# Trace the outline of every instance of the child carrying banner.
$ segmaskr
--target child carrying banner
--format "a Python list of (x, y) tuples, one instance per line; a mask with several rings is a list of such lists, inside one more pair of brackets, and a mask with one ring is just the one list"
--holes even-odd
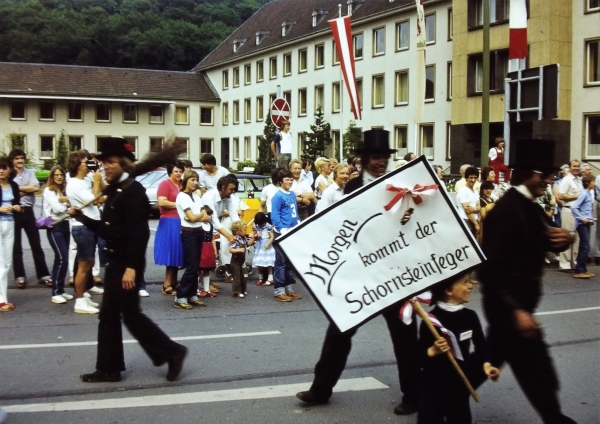
[[(436, 303), (429, 316), (443, 338), (436, 340), (426, 324), (421, 322), (419, 342), (419, 353), (421, 369), (421, 389), (418, 408), (418, 424), (429, 424), (445, 422), (449, 424), (467, 424), (472, 422), (469, 401), (469, 391), (445, 354), (449, 349), (454, 354), (459, 365), (466, 375), (477, 373), (482, 369), (489, 379), (498, 380), (501, 371), (491, 365), (484, 335), (478, 316), (473, 310), (465, 308), (462, 304), (470, 302), (470, 295), (473, 285), (468, 273), (463, 273), (439, 283), (432, 288), (432, 302)], [(470, 354), (471, 340), (474, 346), (474, 352)]]

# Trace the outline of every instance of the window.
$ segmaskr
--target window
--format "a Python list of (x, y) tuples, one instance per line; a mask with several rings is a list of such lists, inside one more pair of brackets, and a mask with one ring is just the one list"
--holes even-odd
[(123, 106), (123, 122), (126, 123), (137, 123), (138, 121), (138, 113), (137, 104), (131, 103), (124, 103)]
[(229, 121), (229, 111), (228, 102), (224, 102), (222, 106), (222, 121), (223, 125), (228, 125)]
[(283, 98), (287, 101), (291, 108), (292, 102), (292, 98), (291, 91), (284, 91), (283, 94)]
[(448, 30), (447, 39), (449, 41), (453, 40), (453, 10), (452, 8), (448, 8), (448, 19), (447, 26)]
[(123, 136), (123, 138), (126, 142), (128, 144), (132, 147), (132, 152), (137, 158), (137, 137), (133, 136)]
[(600, 0), (586, 0), (585, 3), (585, 12), (587, 13), (600, 11)]
[(239, 150), (240, 148), (239, 143), (239, 139), (240, 138), (236, 137), (234, 138), (233, 139), (233, 144), (232, 148), (233, 152), (232, 151), (234, 161), (239, 161)]
[(336, 45), (335, 40), (333, 40), (332, 43), (332, 63), (333, 65), (337, 65), (341, 62), (340, 61)]
[(358, 95), (360, 102), (361, 106), (361, 110), (362, 110), (363, 100), (363, 82), (362, 78), (358, 78), (356, 79)]
[(331, 146), (335, 147), (334, 148), (334, 149), (340, 146), (340, 131), (338, 130), (332, 130), (331, 133)]
[(446, 86), (447, 100), (451, 100), (452, 98), (452, 61), (448, 61), (450, 62), (447, 62), (447, 75)]
[(212, 154), (213, 148), (213, 140), (211, 139), (200, 139), (200, 157), (205, 154), (209, 153)]
[(584, 134), (586, 150), (586, 158), (600, 157), (600, 114), (595, 114), (593, 115), (585, 115)]
[(269, 60), (269, 71), (270, 79), (274, 79), (277, 78), (277, 57), (271, 57)]
[(185, 152), (181, 153), (178, 157), (181, 159), (189, 159), (189, 138), (185, 137), (177, 137), (176, 136), (175, 141), (185, 146), (186, 147)]
[[(499, 50), (490, 52), (490, 92), (495, 93), (500, 93), (504, 91), (504, 80), (508, 70), (508, 50)], [(468, 95), (475, 95), (482, 92), (483, 82), (483, 54), (474, 54), (468, 56), (467, 79)]]
[(425, 18), (425, 24), (426, 40), (426, 44), (434, 44), (436, 40), (436, 27), (435, 29), (436, 21), (436, 17), (435, 13), (424, 16), (426, 17)]
[(298, 145), (301, 152), (304, 152), (306, 149), (306, 138), (307, 140), (306, 133), (304, 132), (299, 132), (298, 135)]
[(307, 112), (307, 88), (303, 88), (298, 90), (298, 116), (306, 116)]
[(291, 75), (292, 71), (292, 60), (291, 53), (287, 53), (283, 55), (283, 76), (287, 76)]
[(377, 108), (384, 107), (385, 97), (385, 81), (383, 73), (382, 74), (372, 76), (372, 108)]
[(224, 70), (222, 73), (222, 84), (223, 90), (227, 90), (229, 87), (229, 75), (228, 70)]
[(315, 46), (315, 69), (319, 69), (324, 67), (324, 44), (320, 44)]
[(163, 105), (150, 105), (149, 110), (149, 116), (150, 114), (149, 122), (152, 124), (163, 124), (164, 122), (164, 116)]
[(178, 125), (188, 125), (189, 123), (189, 106), (175, 106), (175, 124)]
[(315, 86), (314, 103), (314, 110), (315, 112), (320, 109), (323, 110), (324, 102), (324, 86), (320, 85), (322, 86)]
[(10, 119), (13, 120), (25, 120), (26, 118), (26, 105), (25, 101), (19, 100), (14, 100), (10, 102)]
[(593, 40), (586, 40), (586, 62), (587, 62), (585, 67), (586, 71), (585, 80), (586, 85), (591, 85), (600, 84), (600, 39)]
[(240, 72), (239, 67), (235, 67), (234, 69), (233, 67), (233, 87), (239, 87), (240, 83)]
[(245, 136), (244, 139), (244, 159), (247, 160), (251, 160), (251, 137), (249, 136)]
[(154, 153), (159, 152), (161, 151), (163, 142), (163, 138), (159, 137), (150, 137), (150, 152)]
[(240, 119), (240, 113), (239, 100), (238, 102), (237, 100), (233, 102), (233, 122), (234, 124), (238, 124)]
[(245, 100), (244, 98), (244, 122), (251, 122), (251, 100), (250, 98), (246, 98)]
[(397, 160), (402, 159), (408, 152), (408, 143), (407, 130), (407, 126), (394, 126), (394, 149), (397, 149), (394, 159)]
[(264, 79), (264, 62), (261, 60), (256, 62), (256, 81), (258, 82), (262, 82)]
[(409, 48), (410, 32), (410, 28), (409, 21), (404, 21), (396, 24), (396, 51), (405, 50)]
[(451, 122), (446, 122), (446, 160), (449, 161), (451, 160)]
[(373, 56), (385, 54), (385, 28), (379, 28), (374, 30), (373, 31)]
[(307, 49), (302, 49), (298, 51), (298, 71), (299, 73), (306, 72), (307, 70)]
[(419, 155), (425, 155), (427, 159), (432, 160), (434, 159), (434, 124), (424, 124), (419, 126)]
[(435, 65), (428, 65), (425, 69), (426, 84), (425, 95), (425, 101), (435, 101)]
[(354, 56), (356, 60), (364, 58), (363, 57), (363, 33), (360, 33), (353, 36), (353, 40)]
[(341, 108), (341, 87), (340, 82), (333, 82), (332, 85), (332, 112), (339, 112)]
[(110, 114), (110, 104), (108, 103), (96, 103), (96, 122), (110, 122), (111, 119)]
[(83, 104), (80, 102), (69, 102), (68, 105), (68, 121), (83, 121)]
[(245, 66), (244, 64), (244, 84), (247, 85), (251, 84), (251, 66), (250, 64), (246, 64)]
[(255, 157), (258, 159), (260, 156), (260, 145), (263, 140), (264, 140), (264, 136), (263, 135), (260, 135), (256, 136), (256, 141), (255, 146), (256, 148), (255, 153)]
[[(509, 16), (509, 6), (510, 0), (489, 0), (490, 12), (490, 24), (502, 23), (508, 20)], [(469, 0), (468, 5), (468, 25), (470, 29), (474, 29), (483, 25), (483, 0)]]
[(408, 104), (409, 96), (409, 70), (403, 70), (401, 71), (397, 71), (395, 75), (395, 105), (404, 105)]
[(211, 107), (200, 107), (200, 125), (213, 125), (213, 108)]
[(276, 98), (276, 94), (274, 93), (270, 93), (269, 96), (269, 108), (275, 100)]
[(263, 121), (264, 119), (264, 107), (263, 96), (257, 96), (256, 101), (256, 120), (259, 121)]
[(82, 141), (83, 137), (81, 136), (68, 136), (68, 141), (69, 145), (68, 146), (71, 151), (81, 150), (82, 146)]
[(40, 138), (40, 159), (50, 159), (54, 157), (54, 136), (45, 136), (41, 135)]
[(54, 102), (50, 101), (40, 101), (39, 104), (39, 120), (43, 120), (52, 121), (54, 120)]

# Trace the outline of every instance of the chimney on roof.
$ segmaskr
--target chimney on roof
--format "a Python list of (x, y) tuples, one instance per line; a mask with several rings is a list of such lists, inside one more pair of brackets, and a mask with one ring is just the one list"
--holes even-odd
[(325, 10), (321, 9), (317, 11), (313, 11), (312, 16), (312, 27), (316, 27), (320, 22), (322, 22), (325, 17), (328, 13), (328, 11), (323, 11)]
[[(362, 6), (365, 0), (347, 0), (347, 4), (348, 10), (347, 14), (350, 15), (355, 11)], [(390, 0), (391, 3), (394, 0)]]
[(285, 37), (291, 30), (296, 24), (296, 22), (286, 21), (285, 20), (282, 24), (282, 37)]
[(246, 41), (248, 39), (235, 39), (233, 42), (233, 52), (236, 53), (243, 45)]
[(270, 31), (258, 31), (256, 34), (256, 45), (258, 46), (264, 39), (270, 35)]

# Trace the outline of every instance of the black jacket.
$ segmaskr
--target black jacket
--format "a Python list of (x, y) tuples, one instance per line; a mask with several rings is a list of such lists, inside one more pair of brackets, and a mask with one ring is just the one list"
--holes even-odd
[(81, 222), (97, 233), (98, 236), (106, 240), (106, 249), (109, 256), (110, 263), (134, 269), (139, 272), (145, 268), (145, 255), (150, 233), (148, 224), (149, 202), (142, 184), (132, 179), (128, 179), (120, 183), (108, 186), (105, 192), (107, 199), (101, 217), (101, 221), (96, 221), (84, 216), (81, 218)]

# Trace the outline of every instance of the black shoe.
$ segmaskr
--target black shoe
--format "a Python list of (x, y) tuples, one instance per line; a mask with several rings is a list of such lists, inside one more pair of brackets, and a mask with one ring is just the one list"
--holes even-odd
[(99, 382), (117, 382), (121, 381), (121, 376), (120, 372), (111, 373), (107, 373), (97, 370), (90, 374), (85, 374), (81, 375), (82, 382), (90, 382), (94, 383)]
[(321, 398), (316, 396), (309, 390), (310, 391), (306, 391), (298, 392), (296, 395), (297, 398), (306, 403), (315, 405), (320, 404), (325, 404), (327, 403), (329, 399), (327, 398)]
[(180, 373), (182, 369), (184, 361), (186, 357), (188, 352), (188, 348), (181, 345), (179, 349), (179, 352), (168, 359), (168, 372), (165, 378), (169, 381), (174, 381)]
[(417, 406), (413, 404), (402, 402), (396, 406), (394, 410), (394, 413), (398, 415), (409, 415), (417, 412)]

